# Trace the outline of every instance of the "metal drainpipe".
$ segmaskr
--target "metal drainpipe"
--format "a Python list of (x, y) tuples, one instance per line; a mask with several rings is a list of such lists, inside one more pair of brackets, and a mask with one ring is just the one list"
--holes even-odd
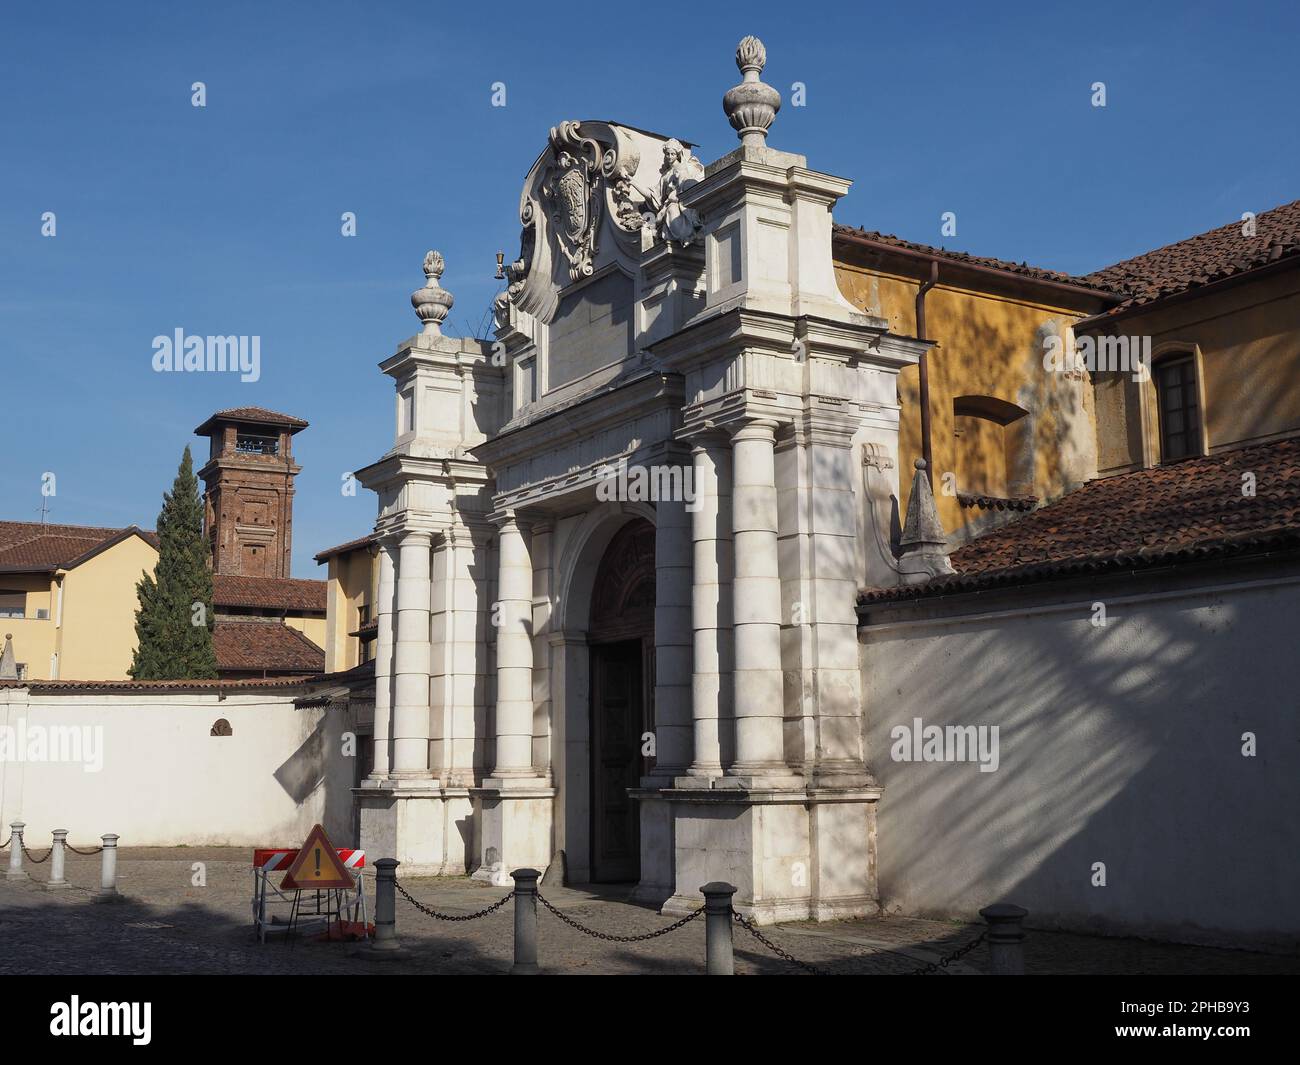
[[(921, 411), (921, 429), (923, 458), (926, 465), (926, 474), (933, 491), (933, 471), (929, 382), (927, 352), (923, 352), (919, 358), (919, 400)], [(938, 284), (939, 263), (935, 258), (930, 260), (930, 278), (920, 286), (916, 299), (915, 306), (916, 331), (918, 339), (926, 339), (925, 299), (927, 292)]]

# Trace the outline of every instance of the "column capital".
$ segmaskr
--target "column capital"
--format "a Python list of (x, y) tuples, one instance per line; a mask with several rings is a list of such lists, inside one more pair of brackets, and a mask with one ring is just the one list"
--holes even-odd
[(417, 546), (422, 545), (431, 546), (434, 536), (433, 531), (418, 529), (406, 529), (396, 535), (400, 546), (412, 545)]
[(521, 516), (517, 510), (512, 508), (492, 512), (486, 517), (489, 522), (497, 527), (499, 531), (508, 527), (512, 527), (520, 531), (530, 528), (532, 523)]
[(733, 442), (745, 440), (754, 440), (775, 441), (776, 432), (781, 423), (774, 419), (764, 418), (746, 418), (727, 427)]

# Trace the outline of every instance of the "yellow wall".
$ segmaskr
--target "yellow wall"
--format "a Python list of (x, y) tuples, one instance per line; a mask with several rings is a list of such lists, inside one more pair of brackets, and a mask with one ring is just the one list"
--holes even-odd
[[(1086, 329), (1089, 334), (1149, 338), (1157, 360), (1162, 351), (1199, 348), (1206, 450), (1211, 452), (1300, 431), (1300, 390), (1288, 386), (1300, 376), (1300, 272), (1294, 269), (1172, 302), (1106, 322), (1104, 330)], [(1103, 476), (1159, 463), (1158, 419), (1154, 407), (1154, 388), (1125, 373), (1095, 373), (1098, 411), (1099, 467)]]
[(62, 624), (59, 631), (59, 679), (95, 680), (127, 678), (136, 643), (134, 620), (138, 602), (136, 586), (143, 574), (154, 570), (159, 555), (154, 548), (138, 536), (131, 536), (65, 573), (63, 580)]
[[(1044, 336), (1065, 334), (1083, 314), (1024, 298), (1020, 299), (945, 285), (942, 280), (926, 297), (926, 333), (938, 343), (928, 356), (932, 421), (933, 481), (941, 519), (948, 534), (957, 533), (985, 512), (962, 508), (949, 489), (986, 495), (989, 487), (1005, 486), (1010, 494), (1032, 494), (1045, 501), (1057, 497), (1091, 477), (1095, 470), (1095, 435), (1092, 393), (1085, 380), (1043, 370)], [(837, 260), (835, 267), (840, 290), (857, 306), (888, 321), (892, 332), (916, 336), (915, 300), (921, 283), (916, 279)], [(922, 456), (918, 368), (912, 367), (900, 374), (900, 511), (906, 513), (913, 460)], [(960, 424), (954, 413), (954, 398), (973, 395), (994, 397), (1028, 411), (1027, 418), (1005, 434), (997, 426)], [(1022, 482), (1007, 484), (1007, 465), (1022, 470)]]
[(285, 616), (284, 623), (289, 627), (298, 630), (319, 647), (325, 648), (326, 642), (327, 619), (319, 616), (306, 616), (289, 614)]
[(327, 630), (324, 644), (326, 651), (326, 672), (342, 671), (361, 664), (361, 640), (347, 634), (359, 628), (360, 606), (372, 606), (377, 600), (378, 560), (371, 547), (362, 547), (328, 559)]
[[(57, 647), (57, 631), (55, 615), (54, 577), (44, 574), (0, 574), (0, 587), (7, 591), (26, 593), (25, 618), (0, 618), (0, 642), (5, 634), (12, 634), (16, 661), (27, 665), (27, 677), (46, 679), (49, 675), (51, 655)], [(37, 609), (46, 609), (46, 619), (36, 619)]]

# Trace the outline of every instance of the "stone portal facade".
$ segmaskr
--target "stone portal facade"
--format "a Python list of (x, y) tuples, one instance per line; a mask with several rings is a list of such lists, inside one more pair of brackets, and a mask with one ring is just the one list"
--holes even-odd
[(358, 790), (363, 847), (402, 860), (404, 871), (472, 875), (504, 885), (515, 867), (550, 869), (572, 881), (635, 880), (640, 896), (674, 913), (699, 906), (699, 885), (721, 878), (737, 885), (736, 907), (762, 921), (867, 914), (876, 911), (875, 808), (881, 793), (867, 765), (855, 608), (857, 588), (909, 583), (947, 569), (929, 492), (916, 489), (908, 537), (898, 543), (898, 374), (927, 348), (859, 311), (838, 292), (831, 259), (832, 209), (850, 182), (809, 168), (806, 158), (766, 145), (781, 97), (761, 80), (763, 44), (747, 37), (736, 52), (743, 79), (723, 100), (741, 145), (705, 166), (685, 142), (608, 122), (572, 121), (555, 126), (521, 190), (521, 253), (503, 268), (494, 342), (449, 338), (440, 331), (453, 299), (441, 286), (442, 256), (430, 251), (413, 305), (424, 327), (380, 366), (396, 382), (396, 444), (357, 476), (378, 494), (380, 559), (373, 771)]

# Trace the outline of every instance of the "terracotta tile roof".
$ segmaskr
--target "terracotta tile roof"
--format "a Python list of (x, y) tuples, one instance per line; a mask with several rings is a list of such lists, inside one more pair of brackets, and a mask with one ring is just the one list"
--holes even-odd
[[(865, 603), (924, 597), (1032, 582), (1043, 579), (1195, 561), (1268, 549), (1300, 548), (1300, 437), (1092, 481), (1062, 498), (973, 540), (950, 556), (957, 574), (912, 587), (866, 590), (860, 598)], [(1243, 496), (1243, 474), (1255, 474), (1255, 496)]]
[(302, 419), (282, 413), (259, 407), (238, 407), (216, 412), (203, 422), (195, 431), (195, 435), (204, 435), (220, 420), (253, 422), (266, 425), (289, 426), (297, 431), (308, 427), (309, 423)]
[(1126, 260), (1087, 275), (1085, 280), (1128, 296), (1116, 310), (1150, 303), (1164, 297), (1202, 286), (1300, 254), (1300, 203), (1299, 199), (1256, 215), (1256, 236), (1244, 237), (1239, 219), (1217, 228)]
[(30, 680), (26, 681), (0, 680), (0, 688), (26, 688), (34, 692), (64, 692), (119, 691), (145, 694), (152, 693), (222, 690), (256, 690), (266, 688), (286, 688), (303, 686), (319, 678), (314, 675), (264, 678), (146, 681), (120, 680)]
[(156, 533), (135, 527), (111, 528), (29, 522), (0, 521), (0, 570), (15, 571), (50, 571), (56, 568), (68, 568), (129, 535), (138, 534), (156, 549), (159, 545)]
[(327, 585), (325, 581), (297, 579), (213, 574), (214, 607), (241, 607), (279, 610), (324, 612), (326, 608), (326, 593)]
[(956, 497), (957, 501), (963, 508), (970, 509), (1026, 511), (1031, 511), (1037, 507), (1039, 499), (1035, 496), (1015, 497), (999, 497), (961, 492), (957, 492)]
[(1066, 273), (990, 257), (984, 257), (910, 241), (889, 234), (837, 224), (833, 226), (833, 238), (849, 244), (867, 242), (978, 267), (997, 270), (1030, 279), (1096, 290), (1099, 295), (1111, 294), (1113, 290), (1110, 285)]
[(326, 563), (330, 558), (377, 542), (377, 537), (372, 533), (367, 535), (324, 550), (314, 556), (315, 561), (319, 564)]
[(325, 652), (301, 633), (278, 621), (257, 619), (241, 620), (218, 619), (214, 624), (213, 643), (219, 670), (224, 673), (258, 671), (287, 674), (322, 673), (325, 666)]

